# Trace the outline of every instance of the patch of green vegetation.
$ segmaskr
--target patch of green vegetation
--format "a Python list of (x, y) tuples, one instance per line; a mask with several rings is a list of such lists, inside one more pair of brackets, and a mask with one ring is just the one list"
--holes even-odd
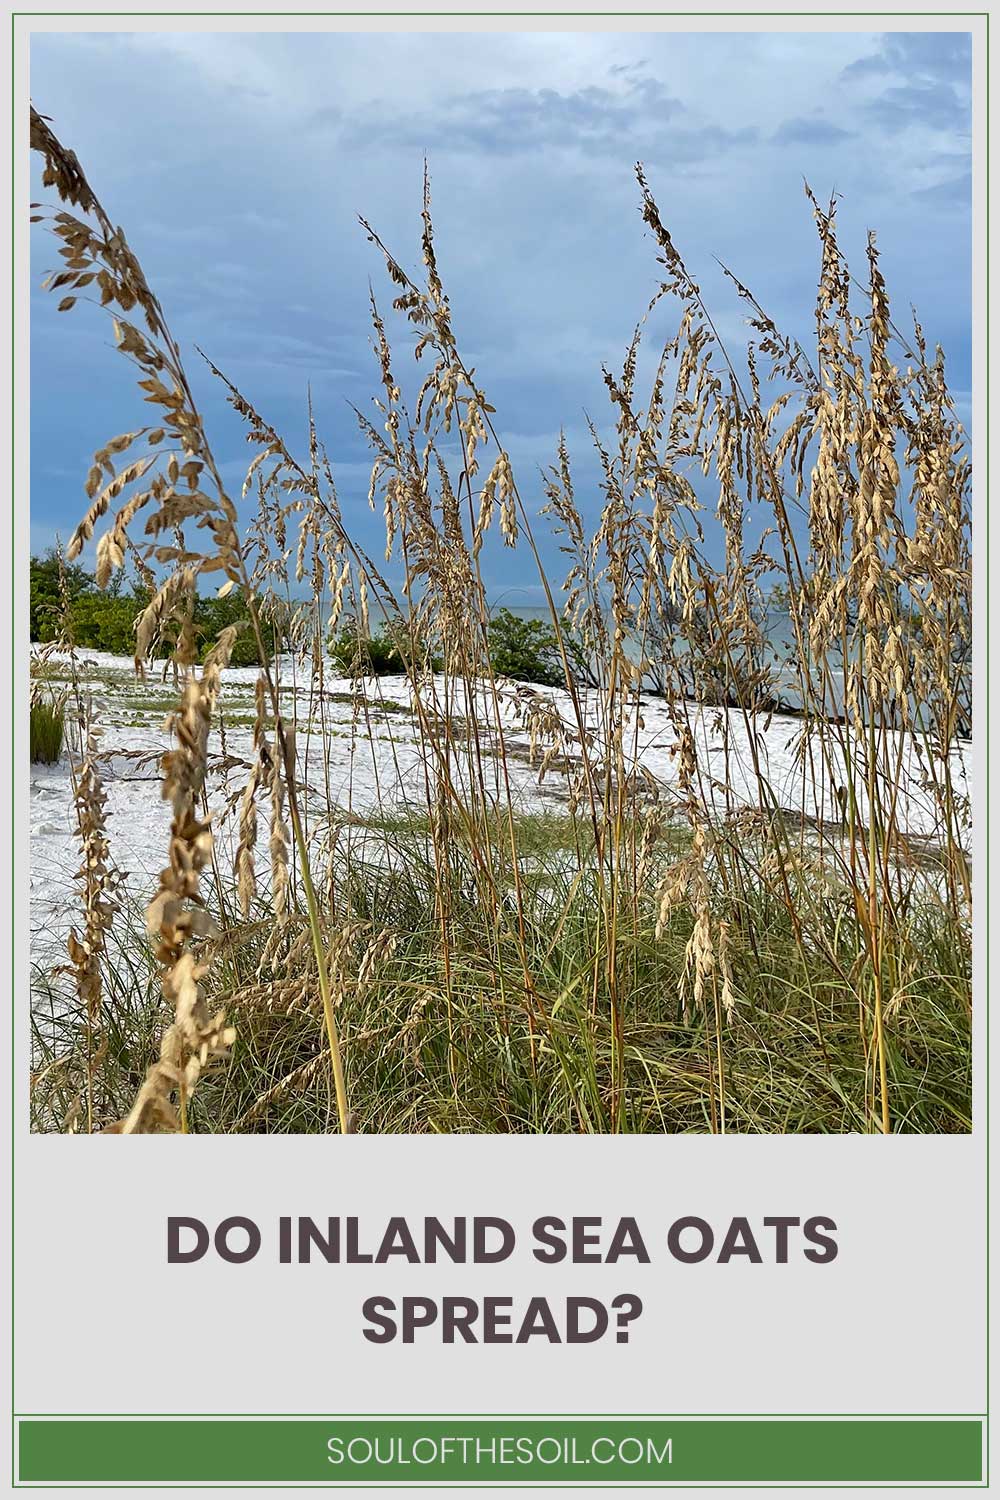
[(413, 669), (441, 670), (441, 659), (430, 642), (417, 640), (404, 620), (398, 618), (381, 624), (376, 634), (367, 636), (360, 633), (356, 622), (348, 622), (328, 642), (329, 655), (337, 671), (347, 677), (401, 675)]
[(30, 705), (30, 725), (29, 730), (30, 758), (32, 763), (49, 765), (57, 763), (61, 756), (64, 733), (64, 708), (49, 699), (40, 699)]
[(136, 699), (126, 695), (122, 706), (132, 713), (164, 716), (176, 708), (176, 697), (172, 698), (166, 694), (161, 698), (148, 698)]
[[(490, 668), (495, 675), (551, 687), (566, 686), (566, 675), (559, 637), (550, 621), (523, 619), (504, 607), (492, 612), (487, 629)], [(382, 623), (376, 635), (362, 636), (355, 621), (344, 625), (329, 644), (329, 653), (336, 669), (346, 676), (402, 675), (413, 668), (440, 672), (443, 659), (432, 643), (416, 641), (404, 620)], [(571, 676), (579, 681), (589, 677), (585, 653), (575, 634), (565, 625), (560, 632)]]
[(361, 716), (365, 714), (374, 715), (381, 713), (388, 715), (402, 715), (413, 716), (413, 711), (410, 706), (379, 697), (371, 698), (363, 695), (338, 692), (324, 693), (324, 700), (328, 703), (350, 708), (353, 714)]
[[(60, 559), (52, 550), (43, 557), (30, 558), (30, 639), (42, 643), (66, 637), (79, 648), (105, 651), (117, 655), (132, 655), (135, 648), (135, 623), (152, 598), (148, 590), (138, 586), (127, 593), (119, 579), (106, 590), (97, 589), (94, 577), (78, 566), (62, 564), (62, 582), (60, 586)], [(198, 597), (194, 609), (194, 630), (203, 660), (223, 628), (231, 625), (246, 627), (246, 607), (237, 591), (224, 598)], [(231, 658), (232, 666), (253, 666), (261, 662), (254, 634), (244, 627), (236, 637)], [(167, 657), (174, 645), (173, 636), (166, 636), (157, 644), (156, 655)]]
[[(829, 953), (803, 948), (784, 904), (753, 890), (734, 903), (729, 956), (735, 1005), (727, 1019), (710, 980), (706, 1006), (685, 1010), (694, 915), (686, 905), (670, 913), (657, 938), (655, 879), (640, 888), (613, 935), (602, 924), (597, 856), (565, 857), (579, 836), (568, 818), (532, 813), (516, 820), (517, 868), (497, 843), (489, 871), (454, 839), (443, 886), (421, 817), (378, 819), (334, 873), (333, 898), (360, 934), (344, 959), (348, 985), (338, 1011), (351, 1105), (364, 1132), (580, 1133), (609, 1131), (684, 1133), (844, 1133), (873, 1129), (872, 1066), (858, 1026), (858, 987), (871, 977), (851, 974), (846, 925), (831, 923)], [(315, 1001), (315, 980), (300, 942), (305, 916), (295, 907), (265, 989), (258, 980), (259, 959), (273, 932), (273, 915), (262, 905), (244, 923), (232, 923), (207, 982), (209, 1004), (225, 1007), (239, 1038), (230, 1061), (204, 1078), (192, 1103), (191, 1129), (211, 1132), (327, 1133), (337, 1125), (329, 1069), (310, 1066), (324, 1051), (317, 1011), (290, 1001), (304, 986)], [(894, 1132), (968, 1132), (972, 1116), (968, 954), (940, 909), (929, 904), (914, 915), (907, 952), (885, 952), (886, 1062)], [(101, 1120), (126, 1114), (155, 1050), (165, 1019), (154, 966), (139, 913), (115, 926), (106, 972), (102, 1022), (111, 1043), (101, 1074)], [(36, 1016), (49, 1013), (49, 1036), (36, 1021), (39, 1085), (31, 1095), (35, 1128), (58, 1129), (86, 1074), (86, 1015), (71, 995), (48, 1005), (41, 975), (36, 976)], [(361, 990), (353, 982), (372, 931), (393, 934), (394, 950), (372, 967)], [(674, 829), (658, 847), (661, 868), (681, 851), (684, 834)], [(448, 945), (441, 942), (442, 909), (447, 912)], [(286, 972), (281, 954), (297, 954)]]
[[(504, 812), (497, 811), (492, 821), (491, 838), (493, 845), (508, 853), (512, 839), (519, 858), (536, 860), (550, 854), (556, 855), (568, 851), (592, 852), (594, 845), (593, 829), (588, 821), (571, 818), (564, 810), (518, 812), (510, 820)], [(384, 814), (365, 820), (365, 826), (370, 830), (400, 838), (429, 839), (431, 827), (427, 813), (402, 811), (397, 814)], [(684, 829), (679, 829), (663, 835), (665, 839), (676, 840), (679, 848), (689, 836)], [(457, 817), (452, 830), (456, 839), (467, 845), (461, 818)]]
[[(501, 608), (491, 615), (488, 627), (488, 643), (491, 668), (495, 675), (535, 684), (554, 687), (566, 687), (566, 674), (558, 637), (551, 622), (536, 619), (528, 620), (515, 615), (509, 609)], [(566, 627), (560, 632), (571, 675), (579, 680), (587, 677), (585, 654), (578, 641)]]

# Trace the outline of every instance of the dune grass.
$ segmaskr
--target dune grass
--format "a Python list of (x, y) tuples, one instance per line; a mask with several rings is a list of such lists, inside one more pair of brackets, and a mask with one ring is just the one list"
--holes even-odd
[[(436, 881), (427, 827), (404, 819), (374, 827), (346, 875), (354, 934), (340, 961), (339, 1025), (351, 1097), (367, 1131), (586, 1132), (610, 1129), (607, 1086), (615, 1049), (607, 990), (593, 991), (595, 949), (605, 976), (594, 874), (579, 884), (570, 818), (546, 815), (518, 820), (517, 845), (525, 895), (533, 993), (527, 993), (517, 947), (497, 940), (497, 920), (470, 899), (468, 860), (458, 862), (451, 877), (455, 929), (463, 934), (446, 971), (433, 915)], [(731, 941), (732, 982), (741, 1000), (721, 1038), (712, 1017), (685, 1012), (682, 998), (692, 915), (678, 908), (657, 940), (653, 934), (654, 890), (642, 892), (646, 930), (620, 942), (616, 965), (624, 1014), (623, 1104), (617, 1128), (627, 1131), (862, 1132), (871, 1127), (871, 1069), (855, 991), (844, 978), (852, 947), (846, 939), (829, 957), (801, 952), (786, 907), (757, 893), (742, 909), (745, 932)], [(224, 1006), (238, 1033), (227, 1066), (201, 1082), (189, 1110), (191, 1131), (324, 1132), (336, 1127), (337, 1112), (314, 994), (289, 951), (267, 952), (274, 931), (270, 908), (260, 903), (228, 933), (211, 971), (210, 1004)], [(968, 1131), (971, 1059), (966, 1005), (969, 976), (942, 918), (922, 931), (902, 1002), (887, 1028), (887, 1073), (900, 1131)], [(101, 1107), (106, 1117), (124, 1117), (156, 1056), (159, 1036), (168, 1020), (140, 910), (114, 936)], [(37, 1076), (32, 1093), (35, 1127), (61, 1129), (85, 1078), (84, 1017), (65, 991), (47, 1007), (36, 997)], [(365, 972), (372, 935), (392, 926), (393, 948)], [(894, 987), (898, 974), (887, 967), (885, 986)]]
[[(130, 909), (104, 828), (101, 755), (90, 719), (73, 770), (82, 846), (81, 920), (68, 939), (75, 996), (36, 1000), (35, 1127), (108, 1131), (881, 1132), (970, 1128), (970, 810), (961, 765), (972, 722), (969, 461), (939, 352), (894, 323), (873, 237), (863, 278), (853, 275), (838, 245), (834, 207), (810, 198), (822, 255), (811, 352), (786, 337), (735, 277), (751, 340), (737, 355), (727, 349), (639, 171), (639, 204), (657, 261), (658, 289), (616, 375), (606, 370), (614, 433), (594, 427), (600, 492), (580, 497), (564, 440), (545, 478), (545, 516), (569, 561), (562, 585), (550, 580), (491, 402), (463, 357), (438, 263), (426, 190), (417, 276), (361, 221), (394, 287), (392, 315), (416, 341), (416, 375), (398, 373), (387, 315), (371, 300), (379, 396), (359, 422), (372, 448), (371, 500), (385, 514), (387, 562), (364, 551), (345, 524), (311, 404), (306, 450), (298, 455), (230, 378), (214, 367), (254, 449), (243, 493), (256, 507), (248, 522), (225, 487), (166, 314), (75, 159), (34, 112), (31, 141), (69, 212), (48, 218), (66, 267), (50, 281), (66, 312), (91, 285), (114, 315), (117, 347), (137, 367), (146, 415), (98, 451), (86, 482), (91, 504), (68, 548), (72, 562), (99, 527), (96, 578), (103, 585), (130, 559), (151, 599), (135, 627), (138, 660), (170, 638), (179, 692), (161, 790), (173, 810), (169, 851), (143, 919)], [(327, 642), (351, 662), (377, 607), (410, 695), (407, 734), (419, 744), (419, 806), (346, 820), (307, 744), (330, 744)], [(496, 669), (482, 559), (495, 544), (518, 549), (546, 595), (561, 691), (506, 680)], [(244, 631), (260, 659), (251, 765), (225, 787), (237, 842), (232, 868), (221, 866), (205, 801), (210, 743), (225, 701), (226, 667)], [(639, 749), (643, 701), (654, 690), (670, 712), (674, 774), (669, 784), (649, 774)], [(223, 629), (206, 657), (192, 625), (199, 587), (239, 590), (246, 618)], [(797, 707), (796, 776), (773, 782), (765, 747), (775, 708), (792, 690)], [(525, 819), (515, 791), (514, 763), (525, 754), (565, 811)], [(791, 643), (776, 661), (760, 624), (775, 591), (787, 602)], [(374, 730), (361, 698), (352, 730), (359, 751)], [(669, 313), (674, 321), (650, 359), (642, 341)]]
[(29, 737), (30, 757), (32, 764), (52, 765), (58, 763), (62, 753), (65, 719), (64, 707), (50, 699), (38, 699), (29, 705)]

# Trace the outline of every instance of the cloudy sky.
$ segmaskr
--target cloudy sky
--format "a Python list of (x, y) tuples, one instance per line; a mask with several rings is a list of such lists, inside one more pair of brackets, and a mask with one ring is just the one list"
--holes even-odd
[[(391, 299), (379, 261), (356, 221), (364, 213), (404, 264), (417, 265), (422, 162), (429, 158), (439, 259), (461, 344), (487, 390), (529, 506), (540, 503), (538, 473), (565, 427), (592, 514), (598, 507), (585, 420), (611, 425), (600, 365), (615, 367), (656, 283), (655, 251), (638, 215), (633, 163), (643, 160), (664, 220), (708, 297), (723, 336), (743, 340), (742, 313), (719, 276), (715, 256), (733, 268), (786, 330), (808, 342), (818, 252), (802, 179), (822, 198), (837, 190), (842, 241), (862, 267), (865, 231), (877, 229), (890, 291), (900, 317), (915, 303), (931, 341), (943, 344), (965, 409), (970, 375), (970, 41), (967, 33), (803, 33), (177, 34), (36, 35), (31, 50), (31, 98), (77, 154), (113, 219), (123, 224), (184, 348), (223, 469), (237, 491), (248, 454), (240, 427), (190, 347), (197, 341), (294, 443), (303, 440), (306, 386), (310, 385), (349, 523), (372, 546), (380, 528), (366, 508), (368, 456), (349, 403), (365, 408), (377, 386), (367, 319), (368, 278), (387, 307)], [(115, 356), (104, 316), (81, 305), (62, 317), (36, 285), (55, 259), (51, 238), (35, 229), (32, 302), (32, 544), (35, 551), (68, 534), (85, 506), (82, 484), (94, 447), (134, 424), (138, 408), (126, 362)], [(487, 561), (492, 591), (532, 602), (523, 562), (497, 550)]]

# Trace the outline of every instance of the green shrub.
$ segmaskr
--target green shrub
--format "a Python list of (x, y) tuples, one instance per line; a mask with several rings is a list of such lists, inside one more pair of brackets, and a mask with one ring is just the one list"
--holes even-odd
[[(135, 623), (151, 599), (149, 590), (139, 587), (125, 593), (119, 583), (105, 590), (98, 589), (92, 576), (79, 567), (64, 565), (65, 601), (59, 587), (59, 559), (53, 551), (42, 558), (32, 557), (30, 564), (30, 640), (44, 642), (55, 640), (64, 629), (77, 647), (131, 657), (135, 649)], [(202, 660), (225, 627), (246, 623), (246, 607), (239, 593), (223, 597), (198, 597), (194, 612), (194, 628)], [(247, 627), (237, 637), (231, 658), (232, 666), (259, 665), (259, 650), (253, 633)], [(265, 630), (265, 644), (275, 637), (279, 648), (286, 629), (280, 617)], [(156, 648), (157, 656), (166, 656), (173, 645), (172, 637), (166, 637)]]
[[(502, 607), (491, 616), (488, 629), (490, 661), (493, 673), (520, 681), (553, 687), (566, 686), (566, 675), (555, 629), (549, 621), (524, 619)], [(578, 642), (567, 632), (563, 635), (567, 658), (573, 676), (586, 676), (584, 654)]]
[[(247, 625), (235, 638), (228, 664), (233, 667), (250, 667), (260, 665), (260, 653), (252, 631)], [(203, 662), (213, 647), (217, 638), (217, 634), (205, 633), (201, 640), (199, 654), (199, 660)]]
[[(194, 627), (202, 661), (216, 642), (222, 630), (230, 626), (239, 627), (230, 658), (230, 665), (237, 667), (261, 665), (259, 647), (249, 619), (245, 602), (239, 591), (222, 598), (216, 596), (198, 597), (194, 613)], [(270, 654), (279, 652), (286, 646), (289, 622), (288, 608), (272, 599), (261, 612), (261, 631), (265, 648)]]
[[(565, 686), (565, 673), (555, 629), (548, 621), (524, 620), (503, 607), (492, 615), (488, 627), (489, 661), (495, 675), (546, 686)], [(356, 622), (347, 622), (330, 640), (328, 650), (335, 669), (345, 676), (375, 676), (404, 674), (412, 665), (440, 672), (443, 660), (424, 642), (415, 642), (405, 621), (384, 622), (374, 636), (361, 636)], [(564, 642), (571, 673), (581, 681), (589, 676), (584, 650), (570, 631), (564, 630)]]
[[(45, 642), (55, 639), (59, 633), (60, 621), (63, 606), (59, 583), (60, 561), (57, 553), (51, 549), (44, 557), (31, 557), (30, 562), (29, 592), (30, 636), (31, 641)], [(70, 603), (87, 591), (95, 588), (94, 578), (81, 567), (64, 563), (62, 567), (65, 593)]]
[(40, 699), (30, 705), (30, 757), (32, 763), (49, 765), (57, 763), (61, 755), (64, 732), (64, 709), (48, 699)]
[(132, 656), (135, 650), (135, 622), (146, 601), (132, 596), (110, 596), (95, 590), (81, 594), (71, 604), (68, 624), (74, 643), (85, 648), (100, 650), (119, 655)]
[(368, 637), (361, 636), (355, 623), (347, 623), (330, 641), (329, 653), (336, 670), (345, 676), (376, 676), (405, 674), (412, 666), (441, 670), (441, 661), (426, 644), (415, 641), (404, 621), (398, 620), (391, 625), (384, 621), (376, 635)]

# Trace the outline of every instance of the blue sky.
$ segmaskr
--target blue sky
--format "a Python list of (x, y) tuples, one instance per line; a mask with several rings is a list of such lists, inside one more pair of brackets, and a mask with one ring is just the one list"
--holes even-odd
[[(749, 284), (782, 328), (808, 342), (818, 251), (802, 178), (823, 198), (837, 190), (842, 241), (861, 269), (867, 228), (877, 229), (889, 290), (901, 321), (915, 303), (931, 342), (944, 345), (962, 417), (968, 418), (970, 372), (970, 40), (967, 33), (774, 33), (220, 34), (170, 33), (36, 35), (31, 52), (31, 98), (81, 160), (112, 218), (124, 226), (181, 344), (225, 475), (237, 493), (249, 454), (241, 428), (191, 347), (197, 341), (294, 444), (303, 442), (307, 384), (332, 458), (345, 516), (358, 538), (377, 550), (381, 522), (367, 510), (368, 452), (348, 403), (366, 408), (377, 387), (367, 319), (368, 278), (387, 309), (391, 298), (378, 258), (356, 221), (364, 213), (404, 264), (418, 265), (422, 158), (429, 158), (439, 259), (463, 350), (487, 391), (528, 507), (542, 503), (538, 467), (551, 461), (560, 428), (566, 429), (588, 513), (599, 510), (585, 417), (611, 427), (601, 363), (615, 368), (656, 283), (655, 249), (639, 218), (633, 163), (643, 160), (664, 220), (709, 300), (721, 332), (738, 347), (746, 338), (741, 309), (719, 277), (716, 255)], [(82, 305), (62, 316), (37, 284), (55, 260), (53, 241), (38, 226), (32, 247), (32, 549), (68, 535), (85, 507), (83, 483), (94, 447), (134, 425), (139, 406), (127, 363), (114, 354), (105, 315)], [(534, 600), (524, 559), (498, 548), (483, 558), (492, 593)], [(543, 555), (560, 572), (554, 544)]]

